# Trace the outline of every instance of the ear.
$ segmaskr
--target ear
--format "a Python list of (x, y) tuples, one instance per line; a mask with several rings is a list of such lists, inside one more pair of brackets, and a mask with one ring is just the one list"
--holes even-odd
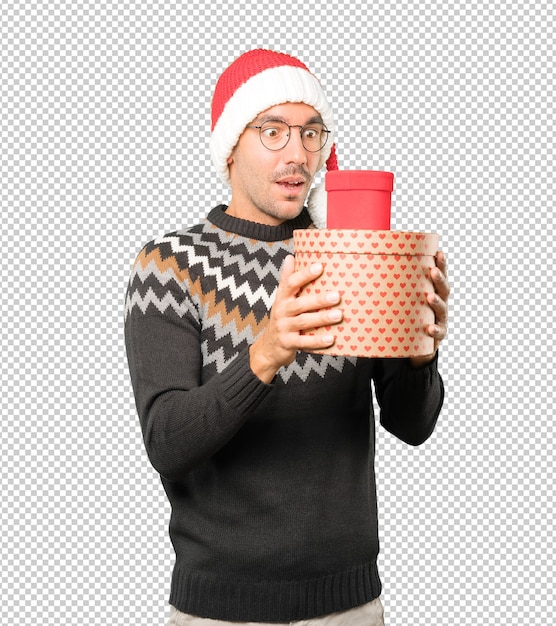
[(234, 146), (231, 151), (227, 159), (227, 165), (229, 165), (233, 163), (234, 159), (234, 155), (236, 150), (236, 146)]

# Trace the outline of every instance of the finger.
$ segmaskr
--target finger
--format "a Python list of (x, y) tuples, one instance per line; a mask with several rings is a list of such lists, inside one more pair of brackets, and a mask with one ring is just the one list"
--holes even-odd
[(444, 324), (440, 324), (432, 324), (426, 327), (425, 331), (430, 337), (434, 338), (436, 344), (442, 341), (447, 335), (447, 326)]
[(438, 251), (435, 257), (435, 259), (436, 265), (441, 272), (444, 276), (447, 276), (447, 261), (446, 256), (443, 251)]
[(283, 288), (288, 284), (291, 279), (292, 274), (295, 272), (295, 260), (293, 255), (287, 255), (282, 265), (279, 283), (278, 288)]
[(427, 295), (427, 302), (434, 312), (435, 316), (435, 324), (445, 325), (447, 324), (448, 314), (448, 309), (446, 301), (443, 300), (438, 293), (431, 293)]
[(326, 334), (304, 335), (299, 335), (298, 340), (298, 349), (305, 351), (322, 350), (331, 347), (335, 342), (336, 338), (334, 334), (330, 333), (324, 333)]
[(450, 286), (445, 276), (438, 266), (431, 269), (430, 276), (434, 286), (435, 292), (439, 295), (442, 300), (447, 301), (450, 293)]
[(450, 293), (450, 286), (446, 278), (447, 268), (447, 262), (445, 254), (441, 251), (438, 251), (435, 257), (436, 267), (432, 268), (430, 274), (435, 291), (435, 293), (427, 294), (427, 301), (433, 310), (435, 315), (435, 323), (430, 325), (425, 329), (427, 334), (435, 339), (435, 348), (446, 337), (447, 333), (448, 311), (447, 301)]
[(295, 271), (295, 260), (292, 255), (288, 255), (284, 261), (280, 278), (279, 289), (291, 296), (296, 295), (302, 287), (314, 280), (323, 273), (324, 266), (320, 263), (313, 263), (308, 267)]
[(289, 316), (296, 317), (306, 314), (324, 309), (329, 309), (340, 302), (341, 297), (338, 291), (325, 291), (318, 294), (304, 294), (296, 298), (292, 298), (287, 302), (285, 310)]
[(329, 329), (333, 326), (341, 322), (343, 318), (343, 311), (340, 309), (334, 308), (330, 308), (325, 310), (320, 310), (317, 312), (310, 312), (304, 313), (295, 317), (295, 330), (302, 331), (324, 327)]

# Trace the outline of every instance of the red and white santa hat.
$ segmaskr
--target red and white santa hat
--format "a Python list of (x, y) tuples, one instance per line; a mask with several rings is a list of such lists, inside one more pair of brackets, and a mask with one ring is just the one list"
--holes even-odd
[(219, 174), (226, 184), (230, 184), (228, 165), (227, 161), (245, 127), (260, 113), (273, 106), (287, 102), (301, 102), (312, 106), (321, 116), (325, 125), (331, 132), (327, 142), (321, 152), (321, 159), (319, 169), (327, 162), (327, 169), (337, 169), (333, 138), (334, 125), (332, 112), (319, 81), (300, 60), (286, 54), (263, 49), (256, 49), (245, 53), (236, 59), (222, 74), (217, 82), (212, 101), (212, 127), (210, 143), (210, 149), (213, 162)]

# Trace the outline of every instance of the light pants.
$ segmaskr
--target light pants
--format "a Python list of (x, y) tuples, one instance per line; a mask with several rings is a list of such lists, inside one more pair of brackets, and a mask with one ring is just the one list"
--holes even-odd
[(293, 625), (298, 626), (384, 626), (383, 613), (383, 608), (381, 600), (377, 598), (371, 602), (344, 612), (335, 613), (308, 620), (293, 621), (286, 624), (250, 622), (230, 622), (192, 616), (178, 611), (175, 607), (171, 606), (170, 618), (166, 626), (283, 626)]

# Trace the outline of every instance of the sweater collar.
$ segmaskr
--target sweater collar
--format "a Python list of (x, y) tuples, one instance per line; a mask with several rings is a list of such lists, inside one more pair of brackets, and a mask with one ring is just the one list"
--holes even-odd
[(226, 212), (227, 205), (219, 205), (210, 211), (207, 217), (208, 221), (214, 225), (228, 232), (240, 235), (250, 239), (270, 242), (291, 239), (293, 235), (293, 231), (297, 229), (305, 229), (310, 227), (312, 223), (311, 218), (306, 208), (295, 218), (277, 226), (273, 226), (252, 222), (228, 215)]

